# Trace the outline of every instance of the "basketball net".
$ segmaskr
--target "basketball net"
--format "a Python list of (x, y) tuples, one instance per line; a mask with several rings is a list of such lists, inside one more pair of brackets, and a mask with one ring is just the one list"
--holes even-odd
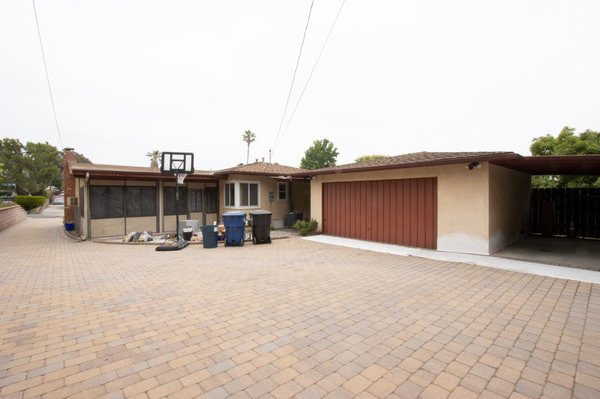
[(184, 174), (178, 173), (176, 174), (175, 174), (177, 181), (177, 182), (179, 185), (183, 185), (184, 181), (185, 177), (186, 179), (187, 174)]

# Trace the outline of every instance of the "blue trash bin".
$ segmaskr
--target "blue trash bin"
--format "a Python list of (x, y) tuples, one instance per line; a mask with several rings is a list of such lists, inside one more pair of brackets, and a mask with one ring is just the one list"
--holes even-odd
[(225, 246), (244, 246), (245, 218), (246, 214), (244, 212), (234, 211), (223, 213), (223, 221), (225, 228)]
[(203, 239), (203, 248), (217, 248), (218, 240), (217, 241), (218, 235), (217, 226), (211, 225), (205, 225), (201, 228)]

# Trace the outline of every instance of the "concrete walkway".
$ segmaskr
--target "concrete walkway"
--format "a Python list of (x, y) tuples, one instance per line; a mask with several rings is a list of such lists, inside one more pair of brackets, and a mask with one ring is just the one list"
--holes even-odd
[(109, 245), (71, 240), (63, 232), (60, 218), (30, 218), (0, 234), (0, 397), (5, 398), (327, 398), (600, 398), (600, 285), (446, 261), (389, 254), (331, 245), (292, 237), (264, 245), (207, 249), (197, 246), (174, 252), (156, 252), (152, 246)]

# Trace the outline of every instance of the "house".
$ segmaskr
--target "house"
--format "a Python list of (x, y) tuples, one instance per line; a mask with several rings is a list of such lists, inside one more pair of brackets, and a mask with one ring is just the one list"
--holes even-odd
[(273, 226), (282, 228), (285, 216), (292, 211), (308, 215), (309, 210), (308, 183), (304, 177), (296, 178), (291, 175), (305, 170), (281, 165), (262, 162), (238, 166), (220, 171), (197, 171), (187, 175), (183, 184), (179, 186), (179, 210), (175, 198), (176, 183), (174, 175), (161, 173), (158, 168), (76, 163), (76, 153), (71, 149), (66, 149), (63, 174), (65, 189), (65, 222), (73, 222), (80, 235), (87, 238), (93, 238), (124, 235), (132, 231), (168, 232), (176, 230), (176, 213), (181, 220), (197, 220), (201, 224), (212, 224), (220, 221), (223, 213), (232, 210), (241, 210), (247, 212), (260, 209), (272, 211)]
[(272, 212), (272, 224), (274, 228), (291, 227), (286, 221), (287, 215), (295, 215), (294, 218), (310, 217), (310, 178), (296, 175), (307, 171), (303, 169), (255, 160), (256, 162), (248, 164), (241, 164), (235, 167), (214, 172), (214, 176), (219, 178), (219, 195), (223, 200), (222, 212), (235, 211), (249, 212), (260, 209)]

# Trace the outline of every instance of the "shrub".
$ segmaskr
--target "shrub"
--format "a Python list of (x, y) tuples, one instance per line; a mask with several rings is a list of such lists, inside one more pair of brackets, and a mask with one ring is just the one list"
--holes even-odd
[(314, 234), (317, 229), (318, 225), (317, 221), (313, 219), (309, 220), (299, 220), (294, 223), (293, 227), (301, 236), (305, 236)]
[(46, 198), (45, 196), (16, 196), (14, 201), (28, 212), (34, 209), (44, 205)]

